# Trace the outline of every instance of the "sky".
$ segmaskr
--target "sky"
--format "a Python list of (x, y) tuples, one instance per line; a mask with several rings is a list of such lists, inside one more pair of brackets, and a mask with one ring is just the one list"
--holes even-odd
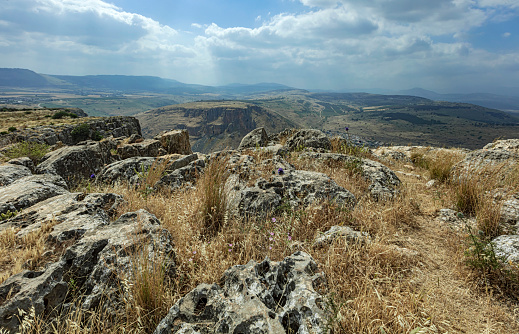
[(80, 75), (111, 74), (158, 76), (192, 84), (219, 85), (242, 83), (274, 82), (305, 89), (342, 90), (400, 90), (418, 87), (442, 93), (454, 93), (519, 91), (519, 0), (111, 0), (0, 0), (0, 67), (29, 69), (43, 74)]

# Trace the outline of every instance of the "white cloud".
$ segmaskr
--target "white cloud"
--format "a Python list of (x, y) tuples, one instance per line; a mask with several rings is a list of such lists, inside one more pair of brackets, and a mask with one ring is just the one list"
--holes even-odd
[(506, 38), (510, 37), (511, 35), (511, 33), (509, 32), (505, 32), (504, 34), (503, 32), (503, 37)]

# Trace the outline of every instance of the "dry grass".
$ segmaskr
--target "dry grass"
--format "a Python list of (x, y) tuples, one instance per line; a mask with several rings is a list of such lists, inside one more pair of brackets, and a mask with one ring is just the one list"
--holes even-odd
[[(334, 166), (294, 159), (295, 167), (323, 172), (356, 195), (358, 203), (354, 211), (348, 211), (329, 203), (320, 203), (301, 210), (287, 209), (266, 219), (246, 222), (234, 217), (226, 217), (225, 211), (216, 209), (226, 171), (226, 162), (221, 160), (209, 165), (195, 189), (190, 188), (172, 192), (164, 190), (151, 192), (145, 196), (139, 189), (122, 185), (113, 186), (93, 185), (90, 191), (119, 193), (127, 200), (119, 210), (119, 214), (144, 208), (156, 215), (174, 238), (177, 269), (177, 276), (171, 280), (165, 279), (160, 267), (160, 259), (151, 263), (140, 253), (136, 253), (138, 266), (143, 269), (127, 289), (128, 295), (126, 308), (115, 323), (107, 320), (102, 310), (92, 314), (71, 313), (69, 317), (59, 323), (59, 333), (149, 333), (176, 301), (199, 284), (217, 282), (227, 268), (253, 260), (260, 261), (266, 257), (278, 261), (298, 250), (302, 250), (312, 255), (327, 276), (327, 305), (329, 312), (328, 326), (332, 333), (424, 333), (494, 333), (519, 332), (519, 327), (514, 318), (512, 307), (504, 304), (492, 294), (476, 288), (469, 279), (471, 271), (464, 265), (463, 236), (441, 226), (434, 219), (433, 215), (436, 210), (453, 204), (454, 195), (448, 184), (441, 184), (435, 189), (425, 188), (425, 180), (404, 176), (400, 196), (389, 202), (374, 202), (366, 195), (367, 183), (363, 178), (340, 165)], [(346, 225), (370, 233), (370, 243), (351, 245), (340, 239), (327, 248), (312, 248), (313, 239), (334, 225)], [(2, 243), (12, 248), (14, 241), (12, 234), (4, 234)], [(270, 157), (255, 157), (259, 162)], [(427, 174), (428, 170), (419, 169), (418, 173)]]

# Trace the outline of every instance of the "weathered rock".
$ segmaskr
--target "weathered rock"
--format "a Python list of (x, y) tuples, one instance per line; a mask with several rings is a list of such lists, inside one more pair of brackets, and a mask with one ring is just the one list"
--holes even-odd
[(121, 158), (121, 159), (125, 159), (133, 157), (157, 157), (166, 154), (166, 151), (162, 147), (161, 143), (157, 140), (147, 139), (137, 143), (127, 144), (123, 144), (117, 147), (117, 152)]
[(324, 274), (318, 272), (318, 266), (310, 256), (303, 252), (298, 252), (280, 262), (272, 262), (268, 258), (260, 263), (250, 262), (246, 265), (234, 266), (226, 271), (221, 280), (221, 286), (214, 284), (201, 284), (176, 303), (155, 330), (154, 334), (179, 333), (300, 333), (326, 333), (325, 299), (315, 290), (325, 284)]
[(28, 168), (33, 172), (35, 171), (35, 166), (33, 160), (27, 157), (19, 157), (21, 158), (17, 158), (9, 160), (8, 163), (11, 164), (17, 165), (24, 166)]
[(515, 264), (519, 264), (519, 235), (502, 235), (492, 240), (496, 257), (501, 258), (505, 262), (511, 262)]
[(135, 182), (134, 177), (140, 173), (145, 174), (147, 170), (151, 167), (156, 160), (156, 158), (150, 157), (133, 157), (118, 161), (114, 162), (104, 167), (102, 171), (98, 174), (97, 180), (101, 182), (108, 183), (126, 182), (130, 183)]
[(67, 185), (61, 177), (56, 175), (33, 175), (21, 178), (2, 188), (0, 194), (0, 213), (5, 213), (8, 211), (14, 212), (13, 211), (29, 207), (37, 203), (52, 197), (66, 193), (68, 194)]
[[(65, 309), (73, 307), (74, 292), (70, 290), (73, 282), (75, 293), (79, 292), (85, 296), (80, 302), (83, 309), (92, 310), (99, 306), (106, 312), (114, 312), (120, 305), (121, 282), (124, 275), (131, 277), (136, 271), (149, 270), (142, 263), (153, 263), (158, 257), (164, 266), (166, 275), (173, 276), (175, 272), (173, 245), (171, 234), (161, 227), (156, 217), (142, 210), (136, 212), (123, 215), (117, 221), (84, 234), (83, 238), (67, 249), (59, 261), (48, 265), (42, 272), (26, 271), (11, 277), (0, 285), (0, 326), (13, 333), (17, 331), (21, 321), (16, 316), (19, 309), (27, 311), (34, 305), (36, 316), (46, 314), (52, 319), (61, 308)], [(139, 264), (139, 256), (144, 259)], [(134, 252), (141, 255), (134, 256)]]
[(281, 205), (285, 199), (292, 208), (296, 208), (320, 201), (325, 200), (333, 201), (340, 205), (352, 208), (356, 201), (354, 195), (347, 190), (339, 186), (329, 177), (321, 173), (288, 169), (284, 169), (282, 174), (275, 175), (268, 181), (261, 178), (257, 180), (254, 187), (247, 186), (244, 182), (240, 181), (240, 177), (236, 175), (229, 177), (226, 184), (226, 191), (229, 197), (229, 206), (231, 210), (243, 216), (262, 216), (275, 209)]
[(19, 228), (18, 237), (22, 237), (41, 228), (45, 224), (53, 224), (52, 231), (49, 236), (49, 240), (58, 244), (73, 238), (77, 239), (87, 232), (109, 223), (111, 215), (115, 214), (116, 208), (123, 202), (123, 198), (119, 195), (108, 193), (95, 193), (91, 194), (75, 193), (69, 193), (53, 197), (29, 207), (22, 213), (11, 219), (4, 224), (0, 225), (0, 229), (14, 227)]
[(64, 147), (49, 153), (44, 156), (41, 163), (37, 167), (36, 172), (42, 174), (52, 174), (62, 176), (70, 187), (77, 185), (82, 180), (90, 178), (92, 174), (97, 175), (105, 165), (111, 163), (114, 159), (110, 151), (115, 149), (117, 144), (113, 141), (108, 140), (100, 142), (88, 142), (82, 145)]
[(362, 244), (369, 241), (369, 233), (356, 231), (351, 228), (347, 226), (339, 226), (335, 225), (337, 226), (333, 226), (327, 231), (314, 240), (313, 246), (318, 248), (323, 246), (328, 245), (338, 238), (342, 238), (346, 239), (347, 243), (358, 243)]
[(263, 147), (267, 145), (269, 139), (265, 129), (262, 127), (254, 130), (248, 133), (242, 140), (238, 148), (238, 150), (242, 149), (249, 148)]
[(311, 148), (329, 150), (331, 147), (331, 143), (328, 137), (322, 132), (318, 130), (312, 129), (304, 129), (297, 132), (288, 139), (285, 145), (291, 150), (294, 150), (306, 148)]
[(519, 225), (519, 193), (514, 193), (516, 194), (511, 195), (508, 199), (502, 202), (501, 209), (501, 222), (512, 225)]
[(487, 144), (483, 149), (490, 150), (505, 150), (519, 155), (519, 139), (509, 139), (507, 140), (499, 140), (492, 143)]
[(400, 180), (393, 171), (386, 166), (378, 162), (371, 160), (342, 154), (306, 152), (300, 155), (300, 158), (307, 159), (326, 160), (345, 164), (345, 167), (350, 168), (354, 170), (358, 170), (364, 178), (370, 182), (369, 189), (373, 198), (377, 200), (389, 199), (393, 198), (398, 191), (398, 187), (402, 184)]
[[(176, 169), (164, 175), (153, 187), (157, 189), (164, 188), (168, 188), (174, 190), (182, 187), (187, 185), (188, 186), (193, 185), (196, 181), (198, 177), (203, 171), (206, 165), (204, 159), (198, 159), (190, 162), (186, 166)], [(183, 159), (180, 163), (183, 164), (195, 158), (196, 154), (186, 156), (190, 158)]]
[(465, 230), (468, 228), (475, 230), (476, 226), (476, 219), (472, 217), (466, 217), (463, 213), (450, 209), (440, 209), (438, 212), (438, 220), (442, 223), (446, 224), (452, 229), (460, 231)]
[(457, 175), (463, 176), (464, 175), (469, 175), (476, 173), (485, 172), (485, 169), (499, 166), (504, 174), (510, 169), (513, 169), (519, 162), (519, 155), (508, 150), (498, 149), (487, 150), (483, 149), (474, 151), (466, 155), (465, 159), (458, 163), (453, 168), (453, 172)]
[(167, 132), (162, 132), (153, 139), (159, 140), (162, 146), (166, 151), (167, 154), (178, 154), (187, 155), (192, 154), (191, 146), (189, 140), (189, 133), (185, 130), (174, 130)]
[(0, 165), (0, 186), (6, 186), (23, 177), (32, 175), (31, 170), (25, 166), (14, 164), (6, 164), (4, 165)]

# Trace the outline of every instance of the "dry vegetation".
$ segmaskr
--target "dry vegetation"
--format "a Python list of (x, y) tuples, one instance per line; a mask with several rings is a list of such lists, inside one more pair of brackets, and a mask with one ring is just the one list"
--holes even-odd
[[(119, 214), (144, 208), (157, 216), (174, 238), (176, 249), (177, 277), (166, 281), (158, 262), (149, 263), (146, 257), (136, 251), (134, 264), (142, 269), (134, 282), (127, 282), (120, 288), (127, 292), (126, 308), (115, 322), (100, 311), (94, 314), (72, 312), (54, 326), (54, 333), (150, 333), (175, 302), (198, 284), (217, 282), (227, 268), (253, 260), (259, 261), (268, 256), (272, 260), (279, 260), (301, 249), (313, 256), (327, 277), (327, 291), (328, 329), (334, 333), (518, 333), (519, 329), (517, 319), (516, 278), (498, 270), (491, 271), (468, 265), (466, 250), (473, 245), (469, 235), (441, 224), (434, 218), (438, 209), (450, 207), (478, 217), (478, 224), (486, 237), (498, 233), (493, 206), (489, 204), (487, 191), (492, 184), (487, 180), (484, 187), (478, 178), (456, 183), (450, 174), (451, 166), (462, 157), (446, 151), (430, 158), (417, 152), (414, 167), (395, 162), (391, 169), (406, 171), (400, 177), (403, 182), (400, 195), (391, 202), (376, 202), (366, 195), (368, 184), (358, 173), (344, 165), (319, 165), (315, 161), (299, 160), (296, 153), (288, 159), (297, 167), (325, 173), (356, 195), (358, 203), (354, 211), (347, 211), (328, 203), (323, 203), (299, 210), (285, 208), (263, 220), (245, 221), (226, 215), (223, 188), (228, 167), (225, 159), (212, 161), (196, 187), (173, 192), (151, 192), (147, 188), (160, 173), (161, 165), (145, 175), (139, 188), (93, 184), (81, 190), (91, 192), (113, 192), (123, 195), (127, 202), (119, 210)], [(0, 255), (3, 279), (20, 270), (30, 258), (33, 269), (40, 264), (41, 255), (47, 248), (45, 234), (51, 226), (19, 243), (11, 229), (0, 234)], [(364, 244), (348, 244), (342, 239), (328, 247), (318, 249), (311, 247), (314, 238), (334, 225), (346, 225), (371, 234), (371, 242)], [(44, 319), (26, 316), (24, 333), (38, 333), (43, 330)], [(518, 177), (505, 180), (493, 175), (496, 184), (519, 188)], [(253, 155), (258, 165), (272, 157), (260, 152)], [(468, 206), (460, 203), (462, 196), (475, 197), (475, 203)], [(434, 188), (427, 188), (424, 183), (432, 177), (441, 182)], [(266, 177), (273, 169), (268, 165), (261, 172)]]

